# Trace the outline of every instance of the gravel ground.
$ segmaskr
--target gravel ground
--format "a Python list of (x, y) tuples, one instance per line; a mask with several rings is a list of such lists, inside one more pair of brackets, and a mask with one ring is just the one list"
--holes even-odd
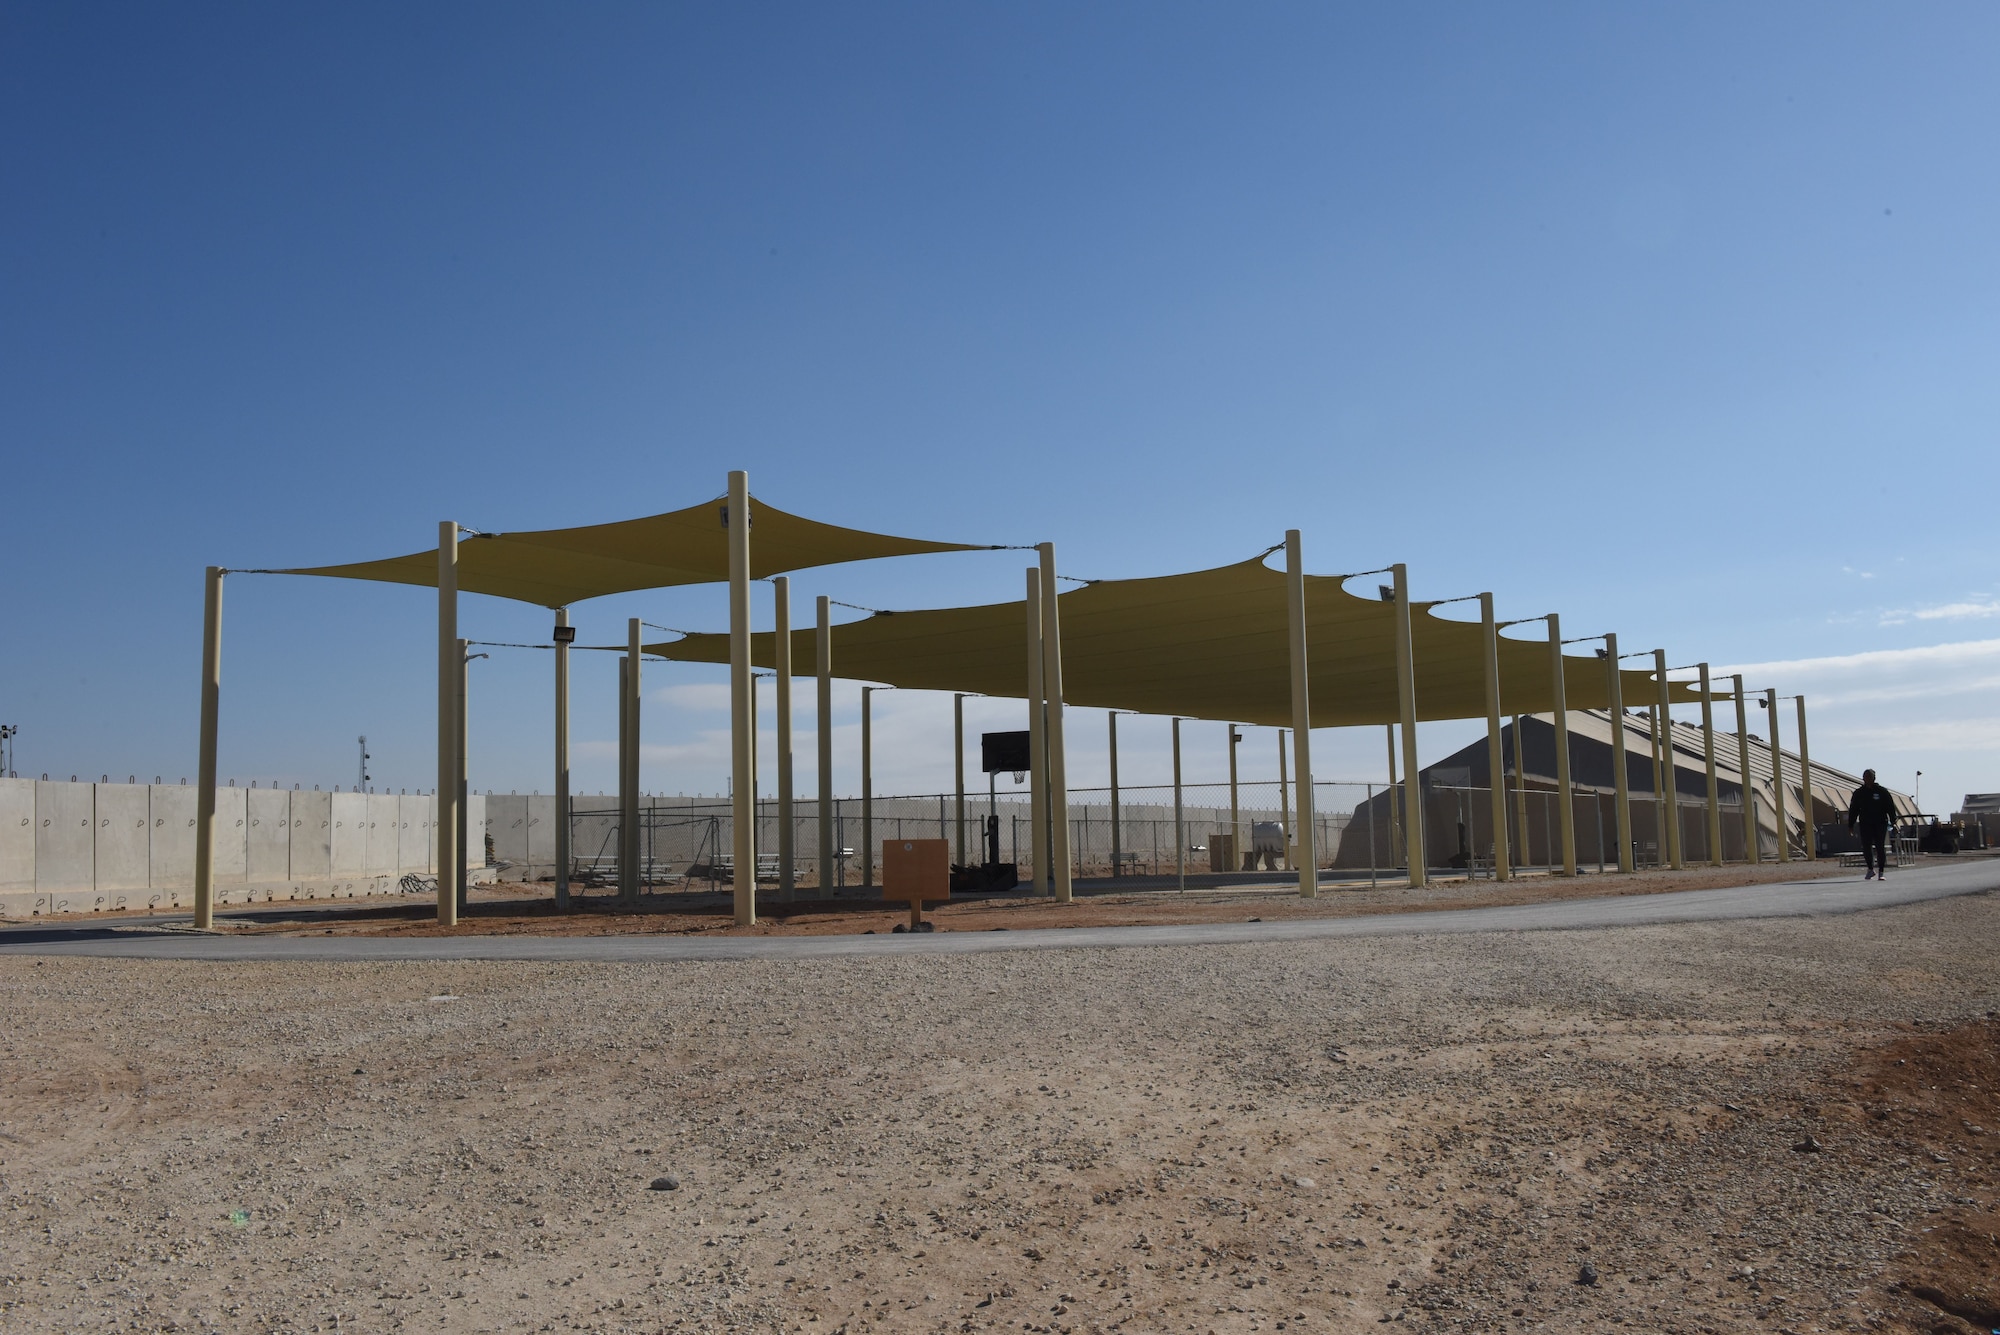
[[(2000, 896), (1980, 895), (1855, 916), (1613, 930), (1142, 949), (656, 965), (475, 963), (243, 964), (0, 956), (9, 1024), (0, 1049), (0, 1329), (12, 1330), (917, 1331), (1591, 1330), (1618, 1324), (1659, 1331), (1974, 1330), (1920, 1297), (1931, 1236), (1976, 1249), (1991, 1241), (1991, 1081), (1934, 1104), (1979, 1018), (2000, 1006)], [(1896, 1114), (1895, 1072), (1925, 1071), (1927, 1121)]]

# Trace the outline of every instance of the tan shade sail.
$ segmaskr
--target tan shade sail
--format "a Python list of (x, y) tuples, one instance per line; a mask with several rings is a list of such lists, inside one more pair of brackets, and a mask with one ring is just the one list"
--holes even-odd
[[(1285, 727), (1291, 720), (1285, 577), (1255, 559), (1222, 568), (1171, 576), (1094, 583), (1060, 595), (1064, 693), (1070, 704)], [(833, 667), (837, 676), (905, 687), (1023, 697), (1026, 693), (1025, 608), (1017, 603), (880, 614), (833, 629)], [(1399, 717), (1393, 604), (1352, 596), (1337, 577), (1307, 577), (1312, 724), (1325, 727), (1395, 722)], [(1485, 716), (1483, 637), (1479, 624), (1444, 620), (1419, 603), (1413, 621), (1418, 716), (1425, 721)], [(1554, 707), (1548, 644), (1500, 639), (1503, 712), (1545, 712)], [(1567, 708), (1604, 708), (1608, 703), (1608, 674), (1602, 659), (1571, 657), (1565, 665)], [(648, 647), (647, 651), (672, 660), (721, 663), (729, 658), (726, 634), (699, 634)], [(1625, 704), (1645, 706), (1658, 698), (1650, 671), (1622, 672)], [(812, 663), (814, 630), (794, 631), (793, 662)], [(753, 660), (762, 667), (772, 664), (772, 635), (753, 636)], [(1675, 684), (1676, 702), (1698, 700), (1691, 688)]]
[[(729, 577), (724, 498), (681, 510), (633, 520), (562, 529), (467, 536), (460, 542), (458, 583), (461, 591), (494, 595), (556, 608), (602, 595), (659, 587), (723, 581)], [(785, 512), (751, 498), (753, 578), (821, 565), (902, 555), (989, 549), (973, 545), (902, 538), (826, 524)], [(433, 548), (408, 555), (365, 562), (276, 572), (437, 586), (437, 553)]]

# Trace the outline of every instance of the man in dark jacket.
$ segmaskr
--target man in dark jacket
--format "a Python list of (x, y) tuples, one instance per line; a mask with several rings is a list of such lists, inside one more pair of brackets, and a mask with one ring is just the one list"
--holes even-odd
[(1888, 833), (1896, 818), (1895, 802), (1892, 793), (1876, 781), (1875, 770), (1864, 770), (1864, 783), (1853, 792), (1847, 819), (1848, 828), (1858, 833), (1863, 844), (1864, 860), (1868, 868), (1866, 879), (1886, 878), (1886, 844)]

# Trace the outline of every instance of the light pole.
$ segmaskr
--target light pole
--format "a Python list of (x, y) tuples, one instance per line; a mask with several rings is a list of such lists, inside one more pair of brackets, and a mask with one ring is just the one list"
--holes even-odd
[(358, 737), (359, 753), (359, 782), (357, 786), (357, 791), (366, 792), (371, 777), (368, 771), (368, 762), (371, 757), (366, 748), (366, 739), (364, 735)]

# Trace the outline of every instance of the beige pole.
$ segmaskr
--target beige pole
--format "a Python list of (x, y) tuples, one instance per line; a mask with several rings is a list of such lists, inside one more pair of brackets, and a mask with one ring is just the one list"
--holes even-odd
[(1608, 677), (1614, 787), (1615, 832), (1618, 843), (1618, 868), (1627, 874), (1635, 869), (1630, 806), (1629, 767), (1627, 762), (1622, 684), (1616, 633), (1606, 636), (1606, 662)]
[(1801, 858), (1807, 861), (1816, 860), (1816, 832), (1814, 820), (1814, 800), (1812, 789), (1806, 722), (1806, 698), (1802, 694), (1795, 697), (1799, 740), (1798, 751), (1800, 763), (1803, 815)]
[(1073, 897), (1073, 874), (1069, 812), (1067, 794), (1062, 665), (1060, 642), (1060, 618), (1054, 546), (1050, 541), (1038, 545), (1040, 555), (1043, 680), (1046, 708), (1046, 744), (1048, 756), (1051, 852), (1050, 863), (1056, 901), (1070, 903)]
[(1777, 705), (1778, 699), (1776, 689), (1766, 689), (1765, 703), (1769, 720), (1769, 740), (1773, 778), (1774, 817), (1778, 843), (1777, 861), (1783, 863), (1791, 861), (1787, 820), (1787, 800), (1783, 782), (1782, 751)]
[(1682, 869), (1685, 864), (1678, 793), (1677, 768), (1674, 756), (1670, 685), (1668, 681), (1665, 650), (1655, 650), (1655, 662), (1658, 684), (1661, 749), (1666, 786), (1664, 793), (1669, 858), (1673, 869)]
[(722, 514), (728, 544), (731, 675), (732, 805), (734, 920), (739, 925), (753, 925), (757, 920), (756, 887), (756, 856), (752, 649), (750, 618), (751, 540), (752, 517), (746, 470), (729, 471), (727, 501)]
[[(629, 790), (630, 822), (626, 827), (626, 847), (632, 851), (632, 878), (625, 895), (634, 902), (646, 889), (646, 842), (640, 826), (640, 711), (644, 697), (640, 691), (640, 625), (636, 617), (626, 621), (626, 656), (633, 667), (626, 674), (626, 729), (632, 733), (632, 760), (632, 786)], [(756, 779), (752, 777), (749, 790), (756, 794)], [(756, 733), (756, 726), (752, 720), (752, 738)]]
[(1043, 888), (1050, 885), (1049, 824), (1044, 688), (1044, 658), (1041, 641), (1044, 622), (1041, 613), (1041, 585), (1038, 569), (1031, 567), (1026, 570), (1025, 610), (1026, 614), (1028, 695), (1031, 770), (1030, 774), (1032, 883), (1038, 896), (1053, 891)]
[(631, 740), (629, 683), (630, 661), (628, 655), (620, 654), (618, 658), (617, 787), (619, 821), (616, 847), (618, 872), (617, 893), (620, 901), (627, 900), (631, 866), (629, 831), (634, 823), (631, 775)]
[(455, 880), (458, 910), (462, 914), (466, 909), (469, 896), (469, 850), (471, 834), (469, 826), (469, 663), (469, 642), (462, 637), (457, 640), (459, 663), (459, 678), (456, 705), (458, 799)]
[(1750, 750), (1747, 729), (1747, 702), (1741, 674), (1732, 674), (1734, 693), (1738, 744), (1741, 797), (1741, 815), (1745, 838), (1746, 860), (1752, 864), (1761, 862), (1761, 852), (1754, 806), (1754, 789), (1750, 768)]
[(1552, 720), (1556, 754), (1559, 824), (1561, 834), (1563, 875), (1574, 877), (1577, 873), (1576, 832), (1567, 716), (1566, 667), (1563, 654), (1559, 615), (1551, 613), (1547, 618), (1553, 690)]
[(1385, 792), (1385, 801), (1389, 824), (1389, 857), (1392, 867), (1401, 857), (1401, 824), (1398, 807), (1399, 797), (1396, 754), (1396, 724), (1385, 724), (1385, 733), (1387, 748), (1388, 777)]
[(1224, 867), (1224, 871), (1234, 871), (1241, 866), (1241, 853), (1243, 846), (1241, 827), (1238, 776), (1238, 760), (1237, 751), (1242, 739), (1236, 724), (1228, 724), (1228, 749), (1231, 823), (1231, 850), (1230, 865)]
[(1311, 718), (1308, 670), (1308, 631), (1301, 535), (1299, 530), (1288, 530), (1286, 536), (1291, 642), (1291, 687), (1298, 826), (1295, 860), (1299, 878), (1299, 892), (1302, 898), (1317, 898), (1317, 858), (1313, 783), (1310, 750)]
[(822, 899), (835, 896), (838, 863), (833, 809), (831, 689), (832, 671), (830, 598), (822, 594), (817, 600), (816, 681), (817, 713), (816, 744), (818, 767), (818, 790), (819, 894)]
[(966, 854), (965, 769), (965, 744), (963, 710), (964, 693), (954, 693), (955, 816), (956, 860), (960, 866), (968, 865)]
[(1107, 710), (1109, 752), (1110, 808), (1110, 820), (1113, 878), (1119, 877), (1123, 865), (1117, 728), (1116, 721), (1118, 710)]
[(1291, 850), (1295, 825), (1292, 816), (1286, 749), (1286, 730), (1281, 728), (1277, 732), (1278, 758), (1278, 770), (1280, 789), (1280, 822), (1284, 837), (1281, 841), (1281, 866), (1288, 870), (1292, 869)]
[(570, 906), (569, 878), (573, 853), (571, 832), (570, 693), (570, 640), (560, 634), (570, 624), (566, 608), (555, 608), (555, 619), (558, 635), (554, 646), (555, 666), (555, 735), (554, 739), (555, 785), (555, 855), (554, 892), (557, 909), (567, 910)]
[(197, 809), (194, 860), (194, 925), (197, 930), (213, 929), (214, 843), (218, 750), (223, 567), (205, 568), (204, 621), (202, 651), (202, 690), (200, 699), (197, 780)]
[(1420, 772), (1418, 765), (1415, 686), (1410, 602), (1406, 564), (1398, 563), (1391, 567), (1396, 615), (1396, 644), (1399, 702), (1404, 774), (1403, 833), (1410, 888), (1417, 889), (1427, 885), (1426, 851)]
[(450, 520), (439, 524), (438, 569), (438, 683), (437, 793), (434, 810), (437, 834), (437, 920), (445, 926), (457, 925), (458, 892), (454, 880), (458, 863), (456, 841), (458, 825), (457, 724), (456, 698), (461, 667), (458, 650), (457, 618), (458, 526)]
[(1517, 713), (1513, 716), (1514, 758), (1514, 786), (1515, 828), (1518, 833), (1519, 849), (1510, 842), (1514, 866), (1532, 865), (1532, 843), (1528, 818), (1528, 789), (1526, 785), (1523, 716)]
[(1723, 863), (1720, 807), (1709, 665), (1705, 662), (1698, 665), (1700, 676), (1699, 681), (1702, 700), (1702, 722), (1707, 791), (1706, 822), (1709, 866), (1719, 867)]
[(1492, 872), (1497, 881), (1511, 881), (1511, 859), (1509, 846), (1498, 656), (1498, 637), (1493, 596), (1489, 591), (1478, 594), (1481, 616), (1489, 775), (1490, 820), (1492, 839)]
[(778, 896), (783, 903), (796, 900), (793, 755), (792, 652), (788, 577), (781, 575), (773, 578), (775, 627), (774, 648), (776, 732), (777, 803), (779, 871)]
[(1186, 889), (1186, 838), (1184, 825), (1181, 738), (1181, 718), (1177, 716), (1171, 720), (1172, 738), (1172, 753), (1174, 784), (1174, 813), (1178, 890), (1184, 893)]
[(861, 693), (861, 769), (862, 791), (862, 836), (861, 863), (862, 887), (865, 892), (873, 888), (874, 852), (872, 809), (872, 695), (878, 687), (864, 686)]
[(1662, 752), (1660, 711), (1657, 704), (1649, 704), (1646, 708), (1656, 839), (1656, 867), (1664, 869), (1669, 863), (1667, 826), (1668, 814)]

